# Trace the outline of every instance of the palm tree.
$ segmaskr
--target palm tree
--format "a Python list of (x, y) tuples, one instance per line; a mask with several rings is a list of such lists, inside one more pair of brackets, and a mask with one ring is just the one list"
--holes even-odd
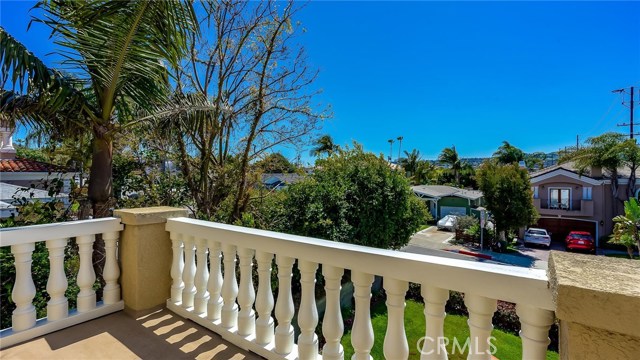
[(151, 111), (166, 99), (169, 89), (167, 65), (176, 66), (187, 50), (187, 41), (198, 31), (192, 2), (166, 1), (105, 2), (94, 1), (43, 2), (39, 4), (45, 10), (45, 17), (35, 20), (51, 27), (58, 45), (63, 48), (58, 52), (65, 58), (64, 66), (75, 77), (63, 76), (61, 72), (47, 67), (44, 63), (2, 29), (0, 35), (3, 79), (12, 78), (13, 83), (22, 89), (26, 82), (27, 88), (23, 95), (13, 91), (2, 91), (2, 108), (16, 120), (24, 121), (34, 126), (47, 128), (52, 132), (63, 131), (65, 135), (87, 133), (92, 135), (92, 163), (90, 173), (89, 197), (94, 206), (94, 216), (101, 217), (107, 215), (112, 191), (112, 148), (114, 139), (134, 122), (137, 111)]
[(611, 237), (611, 242), (617, 244), (625, 245), (630, 258), (633, 258), (633, 246), (640, 248), (640, 206), (635, 198), (631, 198), (624, 203), (624, 215), (617, 216), (612, 220), (615, 222), (614, 231)]
[(455, 178), (456, 184), (460, 185), (460, 172), (462, 169), (463, 164), (461, 159), (460, 159), (459, 155), (454, 146), (448, 148), (444, 148), (438, 158), (438, 161), (443, 164), (448, 165), (451, 172), (454, 174)]
[(498, 149), (493, 155), (493, 157), (497, 158), (498, 162), (505, 165), (508, 164), (517, 163), (525, 159), (525, 155), (523, 151), (507, 142), (508, 141), (503, 141), (502, 145)]
[(404, 150), (405, 157), (400, 159), (399, 160), (399, 164), (403, 166), (405, 170), (410, 176), (415, 173), (419, 162), (421, 158), (420, 153), (417, 149), (413, 149), (410, 153)]
[(323, 154), (330, 155), (337, 151), (339, 148), (339, 146), (335, 144), (331, 136), (327, 134), (317, 139), (314, 143), (315, 147), (310, 151), (311, 156), (321, 157)]
[[(188, 49), (188, 41), (198, 35), (198, 27), (192, 1), (109, 1), (88, 0), (84, 1), (44, 1), (38, 4), (44, 11), (43, 18), (34, 20), (51, 28), (56, 44), (61, 47), (59, 53), (64, 60), (65, 74), (48, 66), (0, 27), (0, 69), (3, 89), (0, 95), (0, 106), (5, 120), (26, 122), (29, 126), (45, 128), (54, 136), (91, 135), (92, 156), (88, 196), (92, 203), (95, 217), (107, 217), (112, 198), (112, 176), (113, 142), (118, 135), (138, 122), (136, 115), (141, 112), (151, 112), (166, 102), (169, 89), (169, 67), (176, 67)], [(94, 245), (94, 263), (98, 276), (102, 273), (104, 244), (99, 238)], [(5, 90), (7, 81), (13, 85), (11, 90)]]
[[(581, 148), (561, 158), (561, 162), (573, 161), (579, 173), (584, 173), (590, 168), (600, 168), (608, 172), (611, 180), (611, 189), (612, 199), (618, 199), (619, 187), (618, 170), (624, 163), (622, 154), (619, 149), (624, 140), (624, 134), (610, 132), (599, 136), (590, 138), (586, 142), (587, 146)], [(611, 201), (612, 213), (616, 213), (617, 206), (616, 201)]]

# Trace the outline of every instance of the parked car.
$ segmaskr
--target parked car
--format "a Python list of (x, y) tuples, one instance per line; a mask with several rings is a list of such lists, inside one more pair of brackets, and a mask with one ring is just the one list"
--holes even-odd
[(437, 222), (437, 226), (438, 230), (446, 229), (447, 230), (452, 231), (454, 230), (458, 220), (458, 216), (454, 215), (447, 215), (441, 219)]
[(578, 250), (586, 251), (591, 252), (595, 252), (595, 242), (592, 236), (589, 232), (581, 231), (571, 231), (565, 239), (565, 246), (567, 251)]
[(537, 228), (529, 228), (524, 235), (524, 245), (527, 246), (530, 244), (537, 244), (545, 246), (549, 249), (551, 242), (550, 232), (549, 234), (545, 229)]

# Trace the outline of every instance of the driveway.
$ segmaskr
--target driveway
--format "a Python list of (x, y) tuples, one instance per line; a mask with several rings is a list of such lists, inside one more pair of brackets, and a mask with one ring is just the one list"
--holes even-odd
[(446, 242), (450, 239), (454, 237), (454, 233), (447, 231), (442, 231), (438, 230), (436, 226), (432, 226), (417, 233), (412, 236), (409, 243), (409, 246), (414, 246), (432, 249), (442, 249), (446, 248), (451, 246)]

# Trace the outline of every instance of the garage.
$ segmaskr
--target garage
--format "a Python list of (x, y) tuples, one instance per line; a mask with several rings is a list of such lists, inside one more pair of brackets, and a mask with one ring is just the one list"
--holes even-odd
[(447, 215), (459, 215), (463, 216), (467, 214), (466, 209), (465, 207), (444, 206), (440, 206), (440, 218), (441, 218)]
[(532, 227), (537, 227), (545, 229), (549, 232), (551, 232), (552, 241), (557, 242), (563, 242), (570, 231), (585, 231), (591, 233), (595, 240), (596, 236), (596, 223), (592, 221), (558, 218), (540, 218), (537, 224)]

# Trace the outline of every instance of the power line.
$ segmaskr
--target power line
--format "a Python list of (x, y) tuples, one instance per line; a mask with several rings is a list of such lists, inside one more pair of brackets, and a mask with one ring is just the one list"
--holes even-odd
[[(631, 86), (630, 89), (629, 100), (629, 104), (630, 114), (629, 123), (616, 124), (618, 125), (616, 126), (623, 127), (629, 126), (629, 135), (630, 139), (634, 139), (634, 135), (639, 135), (634, 132), (634, 125), (640, 125), (640, 123), (634, 123), (634, 105), (635, 101), (634, 94), (634, 86)], [(626, 94), (626, 89), (619, 89), (617, 90), (613, 90), (614, 93), (619, 93), (623, 94), (623, 100), (622, 104), (624, 105), (624, 94)]]

